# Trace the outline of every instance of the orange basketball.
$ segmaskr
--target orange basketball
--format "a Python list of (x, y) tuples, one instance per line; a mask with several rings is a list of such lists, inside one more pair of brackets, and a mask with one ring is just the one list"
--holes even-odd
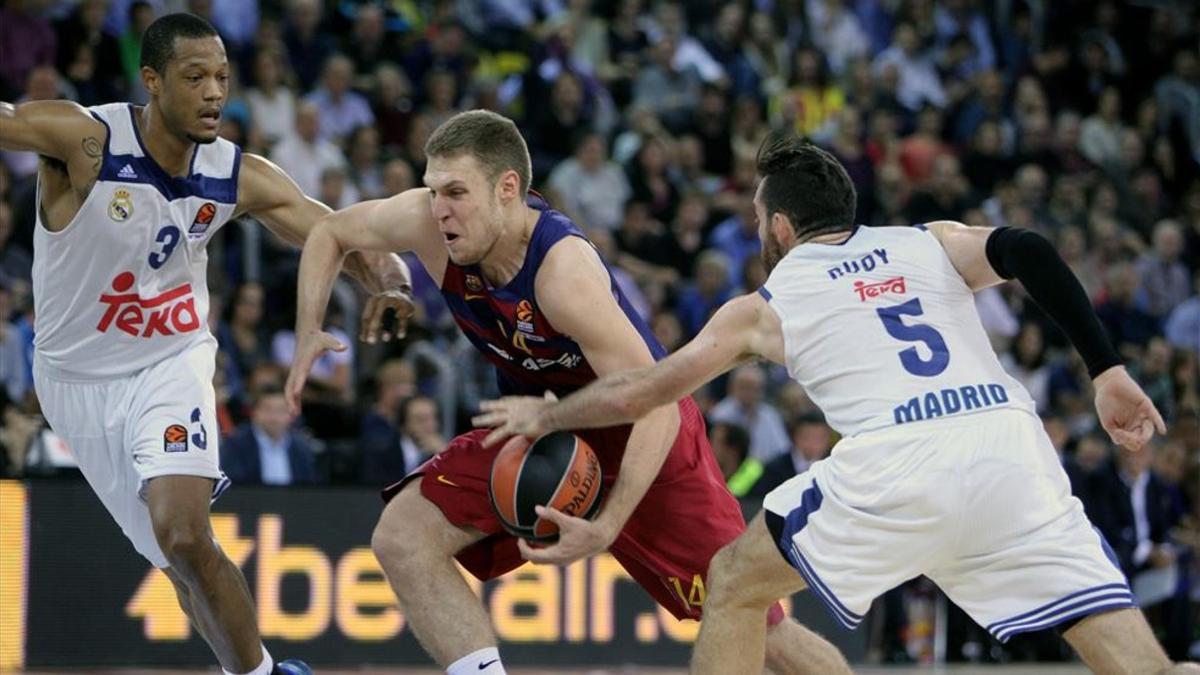
[(552, 432), (531, 443), (526, 438), (518, 436), (507, 441), (493, 461), (490, 480), (490, 493), (492, 505), (503, 526), (510, 534), (536, 542), (551, 542), (557, 540), (558, 528), (553, 522), (538, 517), (535, 511), (537, 505), (552, 507), (568, 515), (589, 519), (595, 517), (601, 503), (602, 475), (600, 464), (594, 450), (583, 440), (570, 432)]

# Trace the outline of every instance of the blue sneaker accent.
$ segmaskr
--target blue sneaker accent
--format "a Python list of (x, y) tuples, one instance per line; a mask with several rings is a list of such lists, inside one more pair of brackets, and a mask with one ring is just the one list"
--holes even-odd
[(280, 675), (313, 675), (313, 670), (303, 661), (296, 659), (288, 659), (276, 663), (274, 671)]

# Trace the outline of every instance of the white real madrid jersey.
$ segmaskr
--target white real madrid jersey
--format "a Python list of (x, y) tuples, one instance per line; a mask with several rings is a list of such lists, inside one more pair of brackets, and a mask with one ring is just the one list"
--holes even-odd
[(790, 251), (772, 272), (760, 292), (782, 320), (787, 370), (807, 391), (834, 429), (846, 436), (888, 427), (1012, 406), (1034, 412), (1032, 399), (1019, 383), (1005, 373), (991, 347), (974, 306), (972, 293), (952, 264), (939, 242), (923, 228), (893, 227), (869, 228), (859, 226), (845, 242), (838, 244), (803, 243)]
[(98, 179), (72, 221), (60, 232), (46, 230), (39, 201), (34, 241), (33, 287), (36, 316), (35, 350), (40, 365), (51, 368), (58, 377), (101, 379), (130, 374), (181, 352), (200, 341), (213, 340), (207, 325), (209, 297), (206, 281), (207, 245), (214, 232), (232, 216), (236, 205), (241, 149), (224, 139), (196, 146), (187, 178), (171, 177), (150, 157), (141, 140), (131, 104), (115, 103), (90, 108), (91, 114), (108, 128)]

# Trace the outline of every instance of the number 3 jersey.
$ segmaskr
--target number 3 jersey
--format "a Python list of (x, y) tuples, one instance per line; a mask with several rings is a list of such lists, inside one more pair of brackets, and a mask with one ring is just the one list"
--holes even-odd
[(107, 127), (98, 179), (76, 215), (64, 229), (55, 233), (45, 229), (40, 198), (34, 240), (33, 287), (36, 317), (35, 348), (40, 367), (49, 368), (58, 378), (105, 379), (128, 375), (182, 352), (196, 343), (213, 340), (207, 324), (209, 298), (206, 280), (208, 240), (234, 214), (241, 149), (224, 139), (196, 145), (186, 179), (170, 176), (148, 155), (134, 120), (135, 108), (125, 102), (92, 107), (90, 113)]
[(978, 317), (971, 292), (934, 236), (921, 227), (858, 227), (843, 244), (805, 243), (794, 248), (778, 263), (760, 292), (781, 319), (787, 369), (824, 412), (831, 426), (845, 436), (901, 425), (1000, 408), (1036, 409), (1027, 391), (1002, 369)]

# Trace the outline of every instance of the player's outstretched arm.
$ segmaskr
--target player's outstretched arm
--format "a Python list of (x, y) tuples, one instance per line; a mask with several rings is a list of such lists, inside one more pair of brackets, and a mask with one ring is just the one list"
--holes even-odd
[[(305, 241), (299, 270), (296, 325), (297, 349), (285, 393), (294, 412), (299, 410), (299, 398), (312, 363), (327, 349), (341, 350), (346, 347), (321, 330), (333, 282), (346, 257), (358, 251), (390, 256), (397, 251), (414, 250), (429, 269), (443, 252), (440, 236), (431, 216), (427, 189), (413, 189), (384, 200), (366, 201), (333, 213), (327, 211), (316, 221)], [(364, 321), (381, 319), (383, 307), (372, 310), (369, 306), (364, 314)], [(381, 316), (372, 320), (374, 311)]]
[(1012, 228), (976, 228), (949, 221), (928, 223), (929, 230), (942, 244), (955, 267), (973, 290), (1014, 279), (1020, 281), (1029, 295), (1062, 329), (1084, 360), (1096, 390), (1096, 405), (1100, 423), (1114, 442), (1138, 451), (1155, 432), (1166, 433), (1163, 420), (1151, 401), (1127, 373), (1100, 322), (1082, 285), (1048, 240), (1031, 230)]
[(34, 101), (16, 105), (0, 101), (0, 149), (12, 151), (30, 151), (65, 162), (69, 162), (82, 154), (94, 161), (97, 172), (107, 132), (103, 124), (95, 119), (86, 109), (73, 101)]
[(783, 361), (782, 332), (778, 317), (760, 294), (754, 293), (733, 299), (720, 308), (696, 337), (673, 354), (651, 366), (604, 376), (561, 401), (550, 402), (534, 398), (511, 397), (482, 403), (483, 413), (473, 420), (476, 426), (496, 428), (485, 442), (490, 443), (515, 434), (533, 437), (556, 430), (602, 427), (634, 421), (654, 408), (680, 399), (746, 360), (760, 357), (776, 362)]

